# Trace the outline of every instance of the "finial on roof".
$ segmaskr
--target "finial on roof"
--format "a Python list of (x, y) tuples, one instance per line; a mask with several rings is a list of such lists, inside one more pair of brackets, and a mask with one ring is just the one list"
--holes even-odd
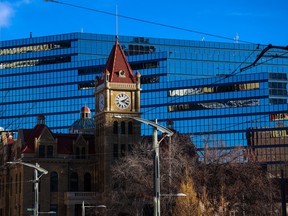
[(118, 42), (118, 7), (116, 3), (116, 17), (115, 15), (116, 19), (116, 39)]
[(45, 124), (45, 116), (43, 114), (39, 114), (37, 117), (37, 124)]
[(85, 105), (85, 106), (82, 107), (80, 111), (80, 118), (84, 118), (87, 119), (85, 118), (90, 118), (90, 112), (91, 114), (90, 108)]

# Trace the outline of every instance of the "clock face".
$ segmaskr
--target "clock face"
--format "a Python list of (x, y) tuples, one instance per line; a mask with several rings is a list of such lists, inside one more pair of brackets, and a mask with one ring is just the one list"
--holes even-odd
[(104, 106), (105, 102), (104, 99), (104, 95), (102, 94), (100, 94), (99, 99), (99, 110), (102, 111), (104, 110)]
[(123, 93), (120, 93), (116, 95), (115, 100), (115, 104), (116, 104), (118, 108), (122, 109), (126, 109), (130, 104), (130, 98), (127, 94)]

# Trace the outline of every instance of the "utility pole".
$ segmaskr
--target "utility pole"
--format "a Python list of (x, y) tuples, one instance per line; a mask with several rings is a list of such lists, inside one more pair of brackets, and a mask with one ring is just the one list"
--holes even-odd
[[(160, 163), (159, 150), (159, 146), (162, 140), (166, 137), (170, 137), (175, 133), (173, 132), (167, 128), (161, 125), (157, 124), (157, 119), (155, 119), (155, 122), (137, 117), (127, 116), (115, 115), (114, 118), (124, 118), (133, 119), (139, 122), (149, 125), (153, 127), (153, 140), (154, 160), (154, 197), (153, 201), (154, 205), (154, 216), (160, 216)], [(158, 141), (157, 131), (161, 131), (164, 135), (160, 141)]]
[[(154, 216), (160, 216), (160, 166), (159, 147), (157, 131), (157, 127), (153, 127), (153, 140), (154, 158)], [(155, 124), (157, 124), (157, 118), (155, 121)]]
[[(35, 175), (33, 183), (34, 183), (34, 210), (34, 216), (38, 216), (39, 214), (39, 183), (40, 179), (44, 174), (48, 174), (48, 171), (40, 167), (40, 166), (37, 162), (34, 166), (34, 164), (27, 163), (20, 161), (13, 161), (9, 162), (6, 163), (10, 164), (21, 164), (29, 167), (34, 168), (34, 175)], [(38, 170), (41, 174), (39, 177), (38, 172)]]
[[(38, 216), (39, 200), (39, 184), (38, 171), (35, 167), (34, 172), (34, 176), (35, 174), (34, 179), (35, 179), (34, 182), (34, 188), (35, 192), (34, 197), (35, 195), (34, 200), (34, 216)], [(39, 167), (39, 164), (37, 163), (36, 162), (36, 167), (40, 168)]]

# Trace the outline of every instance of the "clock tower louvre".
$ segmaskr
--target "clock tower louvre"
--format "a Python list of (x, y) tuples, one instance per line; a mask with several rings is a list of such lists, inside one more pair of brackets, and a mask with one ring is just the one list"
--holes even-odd
[(96, 112), (95, 117), (95, 142), (98, 155), (99, 165), (98, 169), (99, 173), (97, 182), (98, 182), (100, 192), (106, 192), (109, 190), (111, 182), (111, 167), (116, 159), (123, 156), (128, 152), (134, 144), (139, 144), (141, 135), (140, 123), (135, 121), (122, 119), (120, 120), (113, 117), (116, 115), (140, 117), (140, 73), (138, 72), (134, 74), (118, 41), (118, 37), (116, 37), (116, 41), (108, 58), (102, 77), (97, 77), (95, 91), (95, 108)]

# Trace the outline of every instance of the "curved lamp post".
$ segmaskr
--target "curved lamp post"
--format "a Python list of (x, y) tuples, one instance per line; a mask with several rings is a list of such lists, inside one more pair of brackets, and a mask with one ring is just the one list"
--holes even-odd
[[(138, 117), (117, 115), (112, 117), (117, 118), (122, 118), (133, 119), (135, 120), (151, 126), (153, 127), (153, 148), (155, 153), (154, 154), (154, 216), (160, 216), (160, 166), (159, 149), (159, 145), (161, 142), (166, 136), (170, 137), (175, 133), (173, 132), (167, 128), (161, 125), (157, 124), (157, 119), (155, 119), (155, 122), (140, 118)], [(163, 132), (164, 136), (159, 142), (157, 136), (157, 135), (157, 131)]]
[[(34, 164), (27, 163), (19, 161), (15, 161), (11, 162), (6, 162), (9, 164), (21, 164), (29, 167), (34, 168), (34, 173), (35, 177), (34, 184), (35, 197), (34, 202), (34, 216), (38, 216), (39, 212), (38, 210), (39, 204), (39, 183), (40, 179), (44, 174), (48, 174), (48, 171), (40, 167), (38, 163)], [(41, 174), (39, 177), (38, 174), (38, 170)]]

